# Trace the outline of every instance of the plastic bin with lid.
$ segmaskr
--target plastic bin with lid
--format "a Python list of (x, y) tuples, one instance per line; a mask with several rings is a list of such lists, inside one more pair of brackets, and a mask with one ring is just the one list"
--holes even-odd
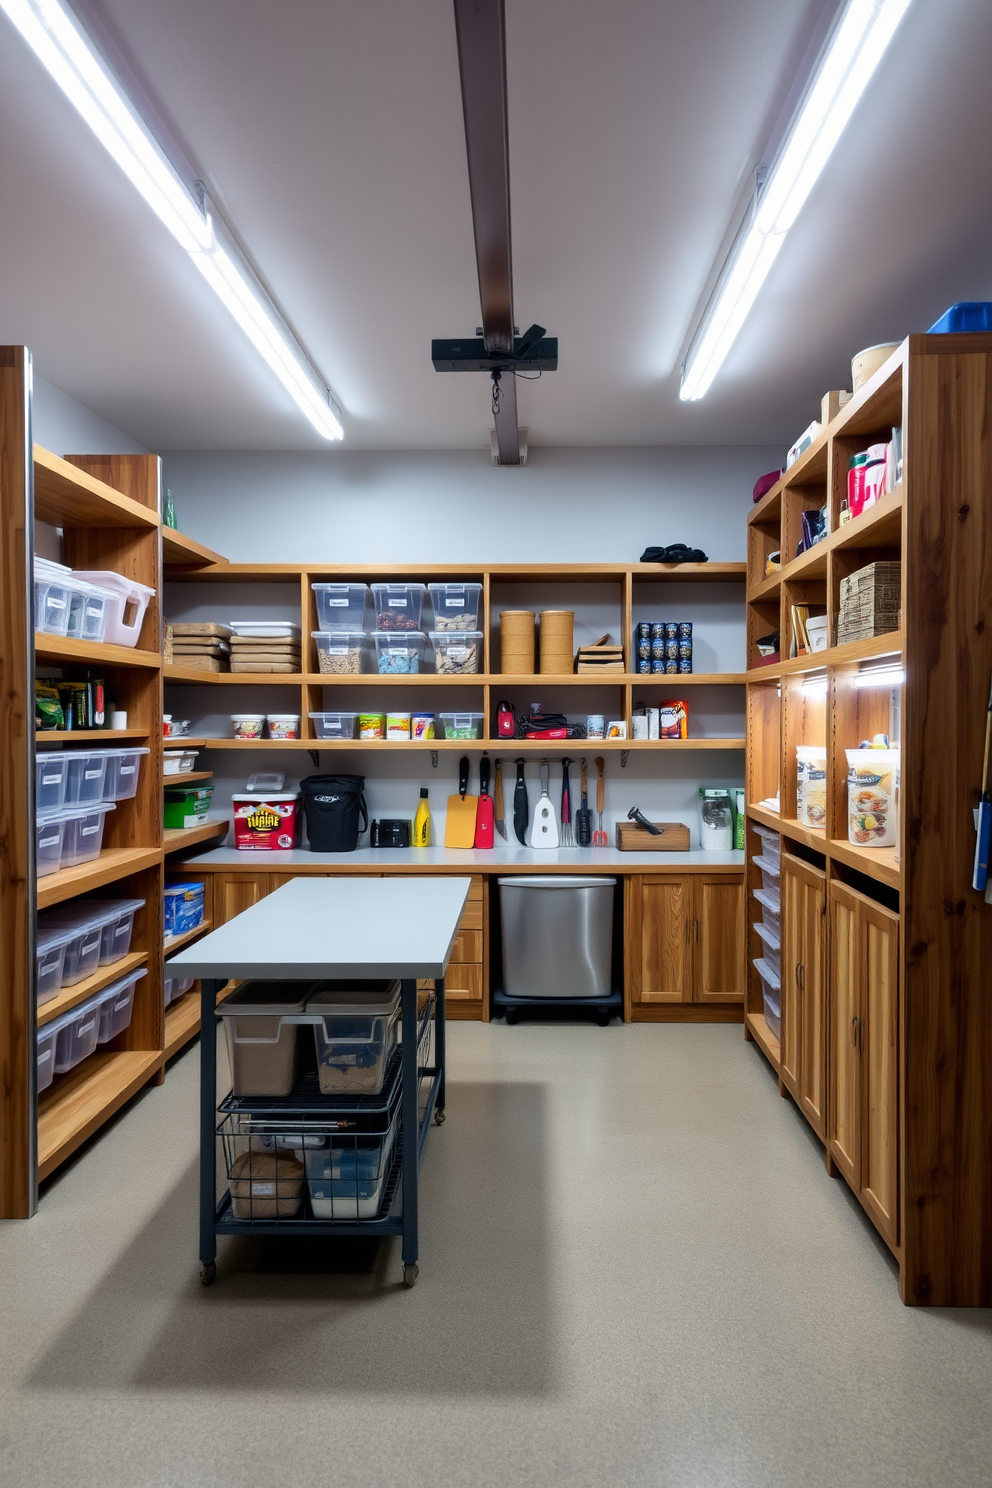
[(412, 583), (394, 582), (371, 585), (375, 612), (375, 629), (388, 633), (420, 631), (423, 606), (427, 591), (424, 583)]
[(76, 904), (67, 905), (51, 911), (38, 923), (57, 927), (68, 936), (62, 972), (62, 986), (72, 986), (95, 973), (99, 965), (103, 927), (113, 918), (113, 911), (108, 912), (98, 901), (84, 900)]
[(777, 1039), (781, 1039), (781, 988), (780, 977), (763, 957), (752, 962), (761, 982), (764, 1014), (771, 1030)]
[(483, 649), (483, 633), (475, 630), (441, 632), (431, 630), (430, 635), (435, 655), (435, 672), (440, 675), (476, 675), (482, 669)]
[(106, 773), (103, 790), (103, 799), (107, 801), (120, 801), (132, 799), (137, 792), (142, 758), (150, 753), (147, 747), (112, 749), (107, 751)]
[(103, 990), (99, 995), (99, 1015), (98, 1044), (109, 1043), (129, 1026), (132, 1018), (136, 984), (148, 974), (144, 968), (138, 968)]
[(68, 626), (71, 589), (71, 571), (68, 567), (40, 558), (35, 558), (33, 575), (34, 585), (35, 630), (42, 633), (65, 636)]
[(111, 965), (123, 958), (129, 951), (135, 915), (145, 904), (143, 897), (102, 901), (93, 901), (95, 907), (98, 903), (106, 916), (101, 932), (99, 966)]
[(323, 675), (341, 676), (348, 675), (358, 675), (369, 671), (371, 667), (369, 640), (364, 631), (342, 631), (336, 632), (314, 631), (312, 635), (317, 647), (318, 671)]
[(779, 935), (769, 926), (759, 921), (753, 927), (763, 944), (762, 956), (772, 968), (777, 975), (781, 975), (781, 945)]
[(442, 728), (442, 737), (447, 740), (466, 740), (482, 738), (484, 715), (480, 713), (458, 713), (442, 712), (438, 715)]
[(309, 715), (313, 725), (315, 737), (319, 739), (345, 739), (350, 740), (356, 738), (358, 714), (342, 712), (317, 712)]
[(70, 580), (70, 590), (67, 635), (72, 638), (100, 643), (104, 641), (112, 595), (106, 590), (83, 580), (73, 574)]
[(86, 581), (109, 594), (104, 639), (106, 643), (132, 648), (137, 645), (148, 604), (155, 595), (155, 589), (113, 571), (79, 571), (74, 574), (74, 578)]
[(36, 991), (37, 1005), (41, 1006), (57, 996), (62, 984), (62, 974), (66, 949), (71, 933), (57, 926), (39, 923), (36, 938)]
[(49, 1025), (56, 1033), (54, 1065), (54, 1073), (61, 1074), (73, 1068), (95, 1051), (99, 1034), (101, 993), (56, 1019)]
[(106, 821), (109, 813), (116, 809), (113, 803), (101, 802), (92, 805), (64, 807), (65, 826), (60, 863), (61, 868), (76, 866), (98, 857), (101, 851)]
[(427, 639), (426, 634), (419, 632), (375, 631), (372, 636), (375, 644), (378, 671), (380, 675), (404, 675), (421, 673)]
[(164, 891), (164, 934), (166, 942), (199, 927), (203, 923), (205, 907), (205, 884), (202, 880), (167, 884)]
[(56, 1043), (56, 1028), (54, 1022), (38, 1030), (36, 1043), (37, 1047), (37, 1091), (39, 1095), (51, 1085), (54, 1075), (54, 1063)]
[(43, 751), (36, 754), (35, 775), (35, 793), (36, 811), (41, 812), (55, 810), (61, 807), (64, 803), (69, 760), (71, 757), (68, 753)]
[(106, 776), (108, 750), (103, 749), (68, 752), (64, 801), (65, 806), (78, 806), (97, 803), (104, 799), (104, 788)]
[(321, 983), (306, 1002), (306, 1013), (314, 1028), (320, 1090), (325, 1094), (376, 1094), (381, 1091), (390, 1057), (397, 1043), (400, 1008), (400, 983), (394, 980), (371, 980), (365, 981), (329, 980)]
[(762, 874), (762, 888), (777, 895), (779, 893), (781, 872), (780, 863), (762, 854), (754, 857), (752, 861)]
[(779, 833), (759, 824), (752, 822), (753, 829), (762, 842), (761, 854), (775, 864), (780, 863), (781, 845), (781, 837)]
[(64, 807), (52, 812), (38, 812), (36, 819), (36, 877), (40, 878), (58, 872), (60, 868), (62, 848), (65, 832), (65, 822)]
[(312, 1210), (316, 1218), (342, 1221), (374, 1218), (379, 1210), (391, 1166), (398, 1120), (398, 1107), (387, 1132), (377, 1136), (332, 1136), (329, 1146), (305, 1150), (305, 1160)]
[(298, 623), (286, 621), (229, 620), (228, 625), (237, 636), (271, 639), (282, 639), (299, 638), (302, 629)]
[(779, 894), (763, 889), (755, 889), (753, 892), (755, 900), (762, 906), (762, 921), (775, 933), (780, 935), (781, 915)]
[(170, 786), (164, 790), (164, 824), (167, 830), (186, 829), (204, 824), (208, 821), (214, 786), (210, 785), (182, 786)]
[(295, 981), (258, 981), (245, 984), (217, 1007), (224, 1024), (234, 1095), (238, 1097), (276, 1097), (290, 1095), (298, 1071), (299, 1022), (314, 984)]
[(195, 979), (191, 977), (181, 978), (172, 978), (166, 977), (163, 982), (164, 996), (164, 1004), (167, 1008), (180, 997), (192, 989), (195, 984)]
[(435, 629), (439, 631), (477, 630), (479, 626), (479, 615), (482, 591), (481, 583), (436, 582), (428, 585), (435, 619)]
[(191, 773), (195, 768), (198, 750), (188, 750), (176, 749), (163, 751), (163, 775), (168, 776), (174, 776)]
[(314, 582), (312, 587), (316, 603), (318, 628), (322, 632), (349, 631), (365, 631), (371, 605), (371, 595), (367, 584), (354, 582)]

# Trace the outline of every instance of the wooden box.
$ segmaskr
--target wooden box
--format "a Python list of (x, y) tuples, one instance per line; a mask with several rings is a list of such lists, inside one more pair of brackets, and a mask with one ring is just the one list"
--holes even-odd
[(661, 830), (662, 836), (654, 836), (645, 829), (633, 823), (618, 823), (616, 829), (616, 847), (622, 851), (688, 851), (690, 847), (690, 836), (688, 826), (682, 823), (670, 822), (656, 822), (652, 824)]

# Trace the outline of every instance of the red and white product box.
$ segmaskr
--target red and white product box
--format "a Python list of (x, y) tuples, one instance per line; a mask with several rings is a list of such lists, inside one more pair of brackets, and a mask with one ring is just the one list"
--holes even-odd
[(301, 833), (300, 793), (296, 792), (274, 793), (239, 793), (232, 796), (236, 849), (256, 851), (290, 850), (298, 846)]

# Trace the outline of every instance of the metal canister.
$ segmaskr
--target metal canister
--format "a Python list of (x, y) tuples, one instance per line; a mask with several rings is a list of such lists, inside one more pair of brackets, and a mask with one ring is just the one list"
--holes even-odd
[(687, 640), (691, 641), (692, 635), (692, 622), (678, 622), (678, 638), (681, 640)]
[(678, 672), (681, 674), (692, 674), (692, 658), (681, 658), (678, 663)]
[(679, 626), (677, 622), (666, 622), (664, 629), (666, 640), (677, 640), (679, 635)]
[(679, 659), (692, 659), (692, 640), (680, 639), (678, 643), (678, 653)]
[(637, 660), (637, 665), (636, 669), (639, 674), (647, 674), (651, 672), (652, 668), (652, 661), (650, 655), (646, 657), (639, 656)]
[(677, 660), (679, 655), (679, 643), (677, 639), (666, 639), (665, 643), (665, 658)]
[(667, 659), (664, 664), (665, 672), (668, 675), (678, 675), (680, 664), (677, 660)]

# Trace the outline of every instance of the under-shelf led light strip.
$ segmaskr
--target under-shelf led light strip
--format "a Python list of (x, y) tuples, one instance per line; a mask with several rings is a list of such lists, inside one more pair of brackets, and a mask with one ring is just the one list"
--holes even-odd
[(784, 142), (750, 204), (751, 221), (740, 231), (717, 280), (715, 291), (694, 333), (683, 364), (680, 397), (684, 402), (703, 398), (737, 336), (782, 245), (858, 103), (911, 0), (846, 0), (804, 93)]
[(338, 410), (326, 386), (314, 371), (305, 352), (234, 245), (221, 242), (213, 216), (205, 211), (140, 117), (118, 81), (62, 0), (0, 0), (0, 5), (75, 108), (192, 261), (321, 436), (334, 441), (344, 436)]

